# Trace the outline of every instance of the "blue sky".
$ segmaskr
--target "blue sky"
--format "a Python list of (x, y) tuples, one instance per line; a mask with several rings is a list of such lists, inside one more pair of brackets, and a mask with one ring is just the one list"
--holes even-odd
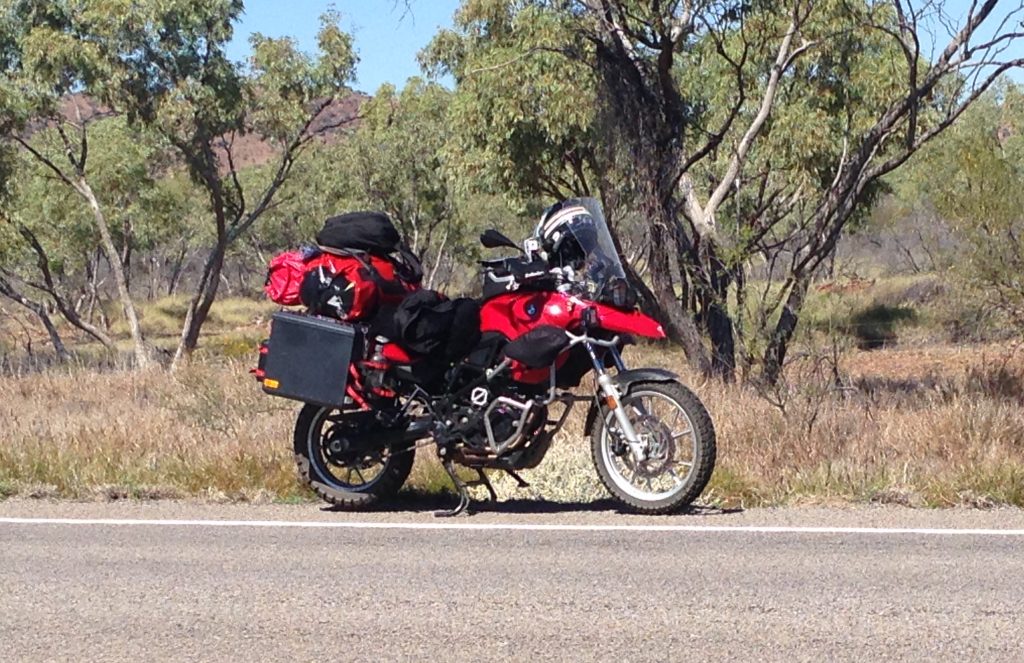
[(354, 35), (356, 48), (360, 57), (355, 88), (371, 94), (384, 82), (392, 82), (399, 86), (409, 77), (420, 74), (415, 56), (430, 40), (440, 26), (450, 26), (452, 17), (459, 4), (459, 0), (410, 0), (411, 11), (406, 11), (404, 0), (382, 0), (245, 0), (245, 13), (240, 25), (236, 26), (235, 35), (229, 54), (233, 59), (243, 60), (249, 52), (248, 41), (250, 33), (259, 32), (271, 37), (290, 36), (296, 38), (301, 48), (310, 52), (314, 51), (319, 16), (332, 5), (342, 14), (342, 26)]

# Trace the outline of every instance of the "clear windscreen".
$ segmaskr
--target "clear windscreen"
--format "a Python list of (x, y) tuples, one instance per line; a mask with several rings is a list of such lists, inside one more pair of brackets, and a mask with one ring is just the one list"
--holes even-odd
[(563, 203), (562, 209), (571, 215), (566, 227), (579, 247), (580, 254), (578, 264), (576, 268), (577, 276), (590, 294), (596, 298), (611, 284), (620, 283), (625, 280), (625, 272), (608, 227), (600, 203), (592, 198), (569, 199)]

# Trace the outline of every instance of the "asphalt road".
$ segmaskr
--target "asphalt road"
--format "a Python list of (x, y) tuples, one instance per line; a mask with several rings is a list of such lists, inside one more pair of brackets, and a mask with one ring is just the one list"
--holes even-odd
[[(325, 512), (314, 506), (227, 506), (188, 504), (79, 504), (0, 501), (0, 661), (73, 660), (311, 660), (362, 661), (483, 659), (649, 661), (720, 660), (1024, 660), (1024, 513), (1018, 511), (970, 512), (887, 509), (805, 509), (645, 518), (551, 506), (540, 510), (513, 503), (505, 511), (440, 522), (424, 511), (356, 515)], [(1011, 536), (988, 530), (1017, 529)]]

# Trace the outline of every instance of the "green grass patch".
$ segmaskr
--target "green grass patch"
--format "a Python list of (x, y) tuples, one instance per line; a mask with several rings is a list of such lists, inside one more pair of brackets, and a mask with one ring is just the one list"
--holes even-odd
[(246, 333), (235, 333), (223, 334), (206, 338), (201, 343), (199, 350), (201, 354), (235, 360), (250, 360), (255, 362), (260, 341), (268, 336), (266, 332), (248, 332)]
[[(214, 334), (234, 331), (243, 328), (263, 325), (279, 307), (275, 304), (264, 299), (232, 298), (220, 298), (214, 303), (203, 329), (204, 334)], [(180, 333), (190, 300), (187, 295), (174, 295), (150, 301), (137, 302), (138, 311), (144, 334), (151, 339), (166, 337), (177, 337)], [(118, 307), (108, 311), (111, 323), (111, 333), (118, 337), (128, 338), (128, 327)]]
[(719, 465), (716, 469), (702, 498), (702, 502), (714, 506), (725, 508), (741, 508), (773, 505), (778, 502), (778, 498), (770, 495), (765, 491), (765, 487), (753, 477), (727, 466)]

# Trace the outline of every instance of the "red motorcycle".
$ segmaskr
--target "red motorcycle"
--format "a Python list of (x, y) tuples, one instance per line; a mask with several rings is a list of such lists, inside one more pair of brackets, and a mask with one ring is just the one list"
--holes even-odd
[[(575, 404), (587, 404), (584, 433), (590, 436), (593, 461), (601, 481), (615, 499), (634, 512), (653, 514), (675, 512), (698, 498), (712, 475), (716, 453), (714, 427), (702, 402), (670, 371), (654, 368), (626, 369), (621, 350), (637, 336), (659, 340), (665, 336), (660, 323), (636, 310), (636, 297), (628, 284), (599, 203), (592, 199), (573, 199), (550, 208), (522, 249), (497, 231), (489, 230), (480, 237), (485, 248), (514, 248), (519, 256), (483, 261), (483, 299), (449, 301), (423, 290), (419, 307), (404, 304), (405, 324), (394, 327), (344, 323), (326, 318), (288, 313), (275, 314), (269, 341), (261, 349), (259, 376), (266, 392), (306, 401), (295, 426), (294, 449), (301, 476), (322, 499), (344, 508), (361, 509), (396, 493), (410, 474), (416, 448), (436, 444), (436, 453), (459, 493), (458, 507), (437, 515), (455, 515), (470, 506), (468, 487), (482, 485), (497, 499), (485, 470), (505, 471), (525, 487), (519, 472), (539, 465)], [(478, 479), (466, 482), (455, 471), (459, 465), (476, 471)], [(593, 384), (581, 395), (572, 393), (591, 374)]]

